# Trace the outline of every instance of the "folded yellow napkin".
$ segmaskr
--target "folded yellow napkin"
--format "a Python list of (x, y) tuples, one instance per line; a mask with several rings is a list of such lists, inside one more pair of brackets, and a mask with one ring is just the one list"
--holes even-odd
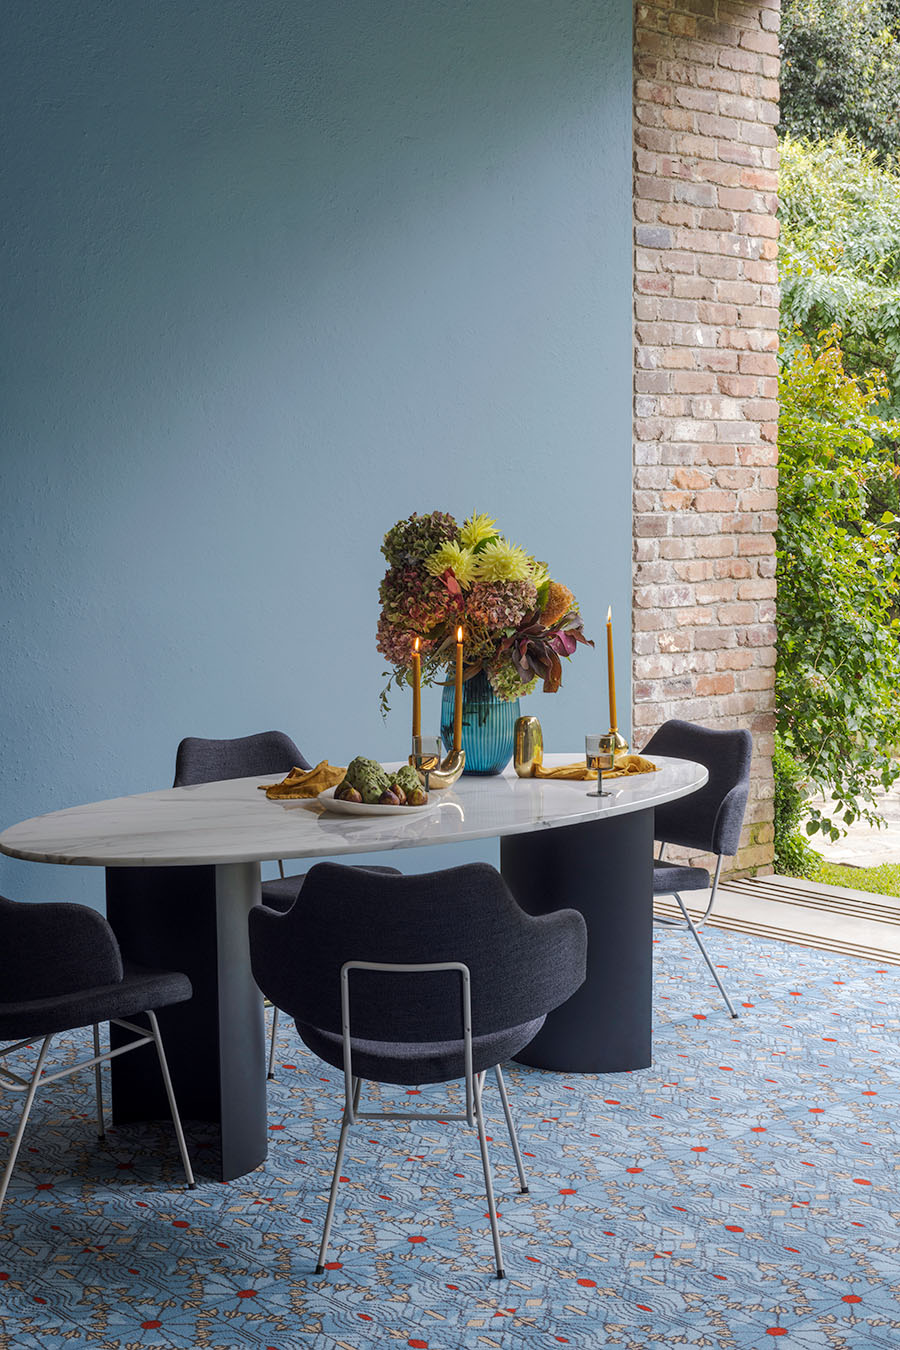
[(290, 771), (282, 782), (274, 785), (259, 785), (260, 790), (265, 790), (268, 799), (283, 799), (314, 798), (327, 788), (335, 786), (342, 780), (346, 772), (345, 768), (333, 766), (326, 760), (316, 765), (313, 770), (303, 770), (295, 766)]
[[(588, 770), (585, 763), (575, 763), (551, 767), (536, 764), (531, 771), (535, 778), (579, 781), (596, 781), (596, 770)], [(652, 761), (636, 754), (620, 755), (616, 760), (614, 770), (603, 770), (604, 781), (611, 778), (644, 773), (655, 772), (657, 767)]]

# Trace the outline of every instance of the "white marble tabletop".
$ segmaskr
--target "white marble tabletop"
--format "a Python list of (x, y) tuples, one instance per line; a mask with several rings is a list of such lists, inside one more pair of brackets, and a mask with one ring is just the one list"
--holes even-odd
[[(330, 856), (474, 840), (604, 819), (658, 805), (696, 791), (707, 781), (707, 769), (693, 762), (657, 757), (658, 772), (609, 780), (610, 797), (588, 796), (589, 783), (517, 778), (511, 766), (503, 775), (490, 777), (463, 776), (454, 787), (431, 795), (440, 805), (434, 810), (378, 817), (346, 816), (324, 811), (317, 801), (273, 801), (259, 790), (259, 783), (280, 781), (279, 775), (238, 779), (163, 790), (68, 808), (12, 825), (0, 835), (0, 851), (24, 860), (61, 864), (109, 866), (198, 865)], [(576, 753), (545, 756), (548, 765), (572, 762), (582, 757)]]

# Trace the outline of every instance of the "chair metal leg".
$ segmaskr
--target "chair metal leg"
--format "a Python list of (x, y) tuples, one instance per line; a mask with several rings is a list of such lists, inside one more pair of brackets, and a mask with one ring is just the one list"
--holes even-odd
[(148, 1010), (147, 1015), (150, 1023), (151, 1031), (156, 1048), (175, 1130), (177, 1140), (189, 1189), (196, 1189), (196, 1186), (171, 1080), (155, 1012)]
[(14, 1166), (20, 1147), (41, 1075), (45, 1058), (53, 1036), (49, 1035), (44, 1038), (30, 1083), (27, 1090), (22, 1113), (0, 1184), (0, 1208), (2, 1208)]
[(504, 1080), (500, 1066), (496, 1065), (494, 1071), (501, 1100), (519, 1177), (521, 1193), (529, 1194), (529, 1189), (525, 1175), (524, 1168), (514, 1123), (510, 1108)]
[(487, 1145), (482, 1102), (482, 1093), (485, 1076), (483, 1072), (474, 1076), (474, 1100), (476, 1123), (482, 1160), (489, 1217), (490, 1219), (498, 1279), (505, 1278), (494, 1194)]
[(728, 1007), (732, 1018), (736, 1019), (738, 1015), (713, 965), (698, 931), (690, 917), (681, 897), (677, 892), (673, 892), (689, 930), (694, 938), (714, 980)]
[[(315, 1274), (320, 1275), (324, 1273), (326, 1256), (334, 1213), (338, 1187), (347, 1134), (350, 1124), (349, 1115), (345, 1110), (342, 1123), (323, 1234)], [(355, 1078), (353, 1088), (353, 1108), (355, 1113), (358, 1106), (361, 1086), (361, 1078)]]
[(98, 1139), (105, 1139), (105, 1129), (103, 1109), (102, 1084), (101, 1069), (99, 1061), (99, 1057), (101, 1053), (100, 1045), (99, 1024), (92, 1024), (94, 1054), (98, 1061), (94, 1067), (96, 1105), (98, 1133)]
[(278, 1026), (279, 1014), (279, 1009), (272, 1004), (272, 1020), (268, 1069), (267, 1076), (269, 1080), (274, 1080), (274, 1066), (277, 1030)]

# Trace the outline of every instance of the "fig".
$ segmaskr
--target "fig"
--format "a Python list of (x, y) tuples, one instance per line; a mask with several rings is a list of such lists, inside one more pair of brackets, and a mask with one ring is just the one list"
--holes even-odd
[(359, 791), (345, 780), (335, 790), (335, 798), (340, 800), (357, 803), (361, 803), (363, 799)]
[(388, 788), (386, 788), (378, 799), (378, 804), (388, 806), (399, 806), (400, 802), (399, 798), (395, 792)]
[(407, 794), (406, 803), (409, 806), (421, 806), (426, 805), (428, 801), (428, 797), (423, 788), (420, 786), (413, 791)]

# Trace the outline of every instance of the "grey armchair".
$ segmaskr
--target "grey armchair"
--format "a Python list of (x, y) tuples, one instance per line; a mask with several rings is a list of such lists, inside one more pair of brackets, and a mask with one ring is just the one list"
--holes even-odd
[(442, 1112), (424, 1119), (463, 1120), (478, 1133), (498, 1279), (504, 1274), (482, 1102), (486, 1073), (494, 1071), (523, 1193), (528, 1189), (500, 1065), (534, 1039), (549, 1011), (565, 1001), (584, 981), (587, 937), (583, 916), (569, 909), (533, 918), (520, 909), (497, 870), (481, 862), (418, 876), (389, 876), (322, 862), (308, 873), (302, 903), (281, 916), (260, 906), (250, 913), (251, 966), (261, 990), (294, 1018), (304, 1043), (326, 1063), (344, 1071), (345, 1109), (316, 1272), (324, 1270), (347, 1133), (357, 1120), (424, 1118), (421, 1114), (359, 1111), (362, 1080), (415, 1086), (465, 1080), (465, 1114)]
[[(715, 730), (675, 718), (663, 724), (643, 749), (646, 755), (657, 754), (696, 761), (708, 768), (708, 782), (698, 792), (655, 808), (655, 837), (660, 843), (659, 856), (654, 860), (653, 895), (673, 894), (681, 911), (682, 921), (657, 915), (654, 922), (668, 926), (681, 926), (691, 933), (733, 1018), (739, 1016), (710, 958), (699, 931), (714, 909), (723, 859), (737, 852), (749, 791), (752, 739), (748, 730)], [(700, 850), (717, 855), (712, 884), (707, 869), (669, 862), (663, 857), (666, 844)], [(690, 917), (681, 897), (682, 891), (711, 889), (705, 912), (697, 922)]]
[[(0, 1050), (0, 1059), (42, 1041), (30, 1078), (24, 1078), (0, 1063), (0, 1085), (26, 1094), (22, 1114), (0, 1182), (0, 1202), (2, 1206), (38, 1088), (85, 1068), (94, 1067), (98, 1134), (105, 1135), (100, 1066), (104, 1061), (152, 1042), (156, 1049), (189, 1188), (195, 1184), (154, 1010), (190, 999), (192, 991), (189, 979), (182, 973), (148, 970), (123, 961), (111, 927), (101, 915), (86, 906), (66, 903), (26, 904), (0, 897), (0, 949), (3, 953), (0, 1013), (0, 1042), (15, 1042)], [(54, 1035), (89, 1025), (93, 1028), (94, 1056), (49, 1074), (43, 1070)], [(136, 1039), (117, 1049), (101, 1053), (98, 1024), (107, 1020), (135, 1034)], [(145, 1013), (149, 1026), (138, 1025), (126, 1019)]]

